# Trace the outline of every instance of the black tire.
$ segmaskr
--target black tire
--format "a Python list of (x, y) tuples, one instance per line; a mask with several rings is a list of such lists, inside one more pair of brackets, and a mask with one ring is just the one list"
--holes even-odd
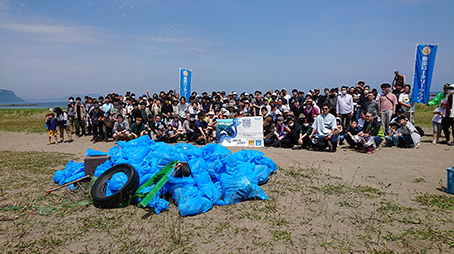
[[(129, 199), (132, 194), (138, 189), (139, 183), (139, 175), (135, 169), (131, 165), (127, 164), (119, 164), (109, 169), (100, 176), (96, 181), (93, 186), (91, 191), (91, 195), (93, 199), (93, 203), (95, 207), (100, 208), (118, 208), (122, 204)], [(110, 196), (105, 196), (107, 183), (105, 181), (109, 180), (115, 173), (122, 172), (128, 176), (128, 180), (124, 186), (117, 192)]]

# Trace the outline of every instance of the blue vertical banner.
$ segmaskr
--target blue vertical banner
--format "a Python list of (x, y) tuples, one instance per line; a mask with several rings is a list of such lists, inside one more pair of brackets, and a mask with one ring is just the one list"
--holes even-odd
[(432, 76), (434, 67), (435, 59), (438, 45), (428, 45), (417, 44), (416, 49), (415, 70), (414, 74), (413, 91), (411, 97), (411, 102), (422, 103), (427, 103), (429, 100)]
[(180, 98), (183, 97), (185, 97), (188, 102), (190, 95), (191, 97), (191, 82), (192, 70), (181, 68), (180, 69), (179, 73), (180, 81)]

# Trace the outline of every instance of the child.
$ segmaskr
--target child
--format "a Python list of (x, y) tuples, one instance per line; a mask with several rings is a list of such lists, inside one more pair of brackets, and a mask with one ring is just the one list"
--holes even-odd
[(346, 132), (345, 139), (346, 139), (348, 144), (349, 144), (349, 148), (355, 148), (356, 144), (359, 139), (357, 135), (362, 129), (363, 128), (359, 127), (358, 122), (357, 120), (352, 120), (352, 121), (349, 128), (347, 130), (347, 134)]
[(178, 133), (174, 130), (172, 125), (170, 123), (167, 127), (167, 130), (165, 132), (165, 137), (166, 143), (173, 143), (177, 142), (178, 138)]
[(48, 145), (50, 145), (52, 136), (54, 136), (55, 140), (55, 144), (58, 144), (57, 135), (57, 121), (55, 117), (55, 113), (51, 112), (47, 114), (46, 115), (46, 126), (48, 130), (48, 137), (49, 135)]
[(334, 133), (335, 136), (338, 141), (338, 145), (342, 145), (344, 141), (345, 137), (345, 133), (344, 128), (342, 121), (339, 117), (336, 117), (337, 130)]
[(440, 104), (440, 107), (436, 108), (433, 112), (434, 116), (432, 120), (433, 126), (433, 139), (432, 143), (434, 144), (439, 143), (439, 139), (441, 134), (442, 126), (442, 120), (445, 115), (448, 102), (447, 100), (442, 100)]
[(375, 148), (375, 140), (373, 136), (371, 136), (370, 131), (371, 130), (364, 130), (363, 133), (364, 134), (362, 139), (361, 140), (358, 144), (359, 152), (371, 154)]
[(398, 146), (399, 142), (399, 137), (401, 133), (399, 124), (396, 122), (391, 122), (390, 125), (390, 132), (386, 137), (385, 135), (386, 145), (387, 147)]

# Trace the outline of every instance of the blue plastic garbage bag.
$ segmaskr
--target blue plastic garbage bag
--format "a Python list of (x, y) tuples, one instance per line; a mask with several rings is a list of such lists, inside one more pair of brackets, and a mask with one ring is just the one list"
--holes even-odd
[(106, 160), (103, 164), (99, 165), (95, 170), (94, 176), (99, 177), (103, 173), (115, 165), (114, 164), (111, 160)]
[(194, 176), (197, 186), (201, 193), (214, 203), (218, 201), (222, 196), (222, 195), (221, 191), (217, 188), (211, 179), (209, 173), (207, 172), (203, 172), (199, 174)]
[(107, 153), (100, 151), (95, 150), (88, 148), (86, 151), (86, 157), (100, 155), (107, 155)]
[[(167, 200), (160, 198), (160, 195), (163, 195), (162, 189), (161, 189), (146, 206), (147, 207), (153, 208), (157, 215), (158, 213), (158, 215), (163, 211), (169, 209), (169, 203)], [(153, 184), (152, 186), (146, 187), (141, 190), (140, 193), (147, 193), (151, 191), (154, 186)], [(141, 199), (139, 199), (134, 202), (140, 203)]]
[(178, 206), (179, 211), (182, 216), (188, 216), (203, 213), (207, 211), (212, 208), (213, 204), (209, 199), (201, 195), (197, 187), (196, 186), (178, 185), (174, 185), (170, 190), (173, 199), (174, 199)]
[(62, 179), (63, 177), (64, 179), (64, 170), (57, 170), (54, 175), (53, 178), (53, 180), (55, 183), (59, 183)]
[(239, 175), (224, 173), (221, 177), (220, 182), (222, 189), (222, 199), (217, 202), (216, 205), (228, 205), (237, 203), (247, 199), (256, 198), (264, 200), (268, 198), (261, 188), (255, 183), (252, 183), (247, 177), (243, 175)]
[(121, 172), (117, 172), (119, 173), (115, 173), (111, 178), (111, 179), (106, 181), (106, 189), (105, 196), (110, 196), (115, 193), (119, 190), (125, 185), (128, 180), (128, 177), (125, 173)]

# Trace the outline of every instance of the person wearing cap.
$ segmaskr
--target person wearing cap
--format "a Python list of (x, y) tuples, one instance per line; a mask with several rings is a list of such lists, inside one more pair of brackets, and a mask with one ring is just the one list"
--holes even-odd
[(271, 95), (271, 99), (270, 97), (269, 103), (273, 102), (277, 102), (277, 97), (278, 97), (277, 93), (273, 92)]
[(445, 99), (446, 101), (448, 94), (450, 85), (449, 83), (445, 83), (443, 87), (443, 92), (436, 95), (436, 97), (432, 100), (425, 104), (430, 106), (437, 105), (437, 107), (440, 107), (441, 101)]
[(125, 122), (124, 119), (122, 115), (120, 114), (118, 114), (116, 118), (116, 122), (114, 123), (113, 130), (113, 139), (116, 140), (127, 140), (129, 135), (129, 124), (126, 120)]
[(330, 113), (330, 105), (326, 102), (322, 107), (322, 112), (316, 117), (312, 126), (312, 130), (309, 136), (313, 144), (317, 146), (321, 146), (323, 151), (328, 145), (330, 152), (335, 152), (337, 147), (337, 141), (334, 133), (337, 129), (337, 126), (335, 116)]
[(391, 86), (391, 85), (387, 83), (383, 83), (381, 86), (383, 93), (380, 97), (378, 103), (379, 101), (380, 111), (380, 117), (382, 122), (383, 128), (383, 130), (387, 135), (390, 131), (389, 124), (391, 120), (392, 116), (396, 114), (396, 107), (398, 103), (397, 97), (392, 93), (390, 92)]
[(54, 136), (55, 140), (55, 144), (58, 144), (57, 135), (57, 121), (55, 117), (55, 113), (51, 112), (50, 112), (46, 114), (46, 125), (48, 132), (48, 145), (50, 145), (52, 136)]
[[(443, 127), (442, 121), (446, 114), (446, 109), (448, 105), (448, 101), (446, 100), (442, 100), (440, 104), (440, 107), (437, 107), (433, 112), (434, 115), (432, 120), (433, 126), (433, 144), (439, 143), (439, 139), (441, 135), (441, 131)], [(447, 126), (447, 132), (445, 132), (445, 138), (447, 133), (449, 138), (449, 126)]]
[(306, 117), (309, 123), (310, 124), (312, 125), (316, 117), (319, 113), (319, 112), (314, 106), (313, 108), (313, 103), (312, 99), (307, 99), (305, 102), (305, 107), (303, 108), (303, 112), (302, 112)]
[(397, 119), (397, 123), (398, 123), (402, 126), (398, 129), (400, 129), (400, 133), (398, 134), (399, 140), (399, 147), (406, 148), (418, 148), (420, 143), (421, 137), (416, 129), (413, 125), (412, 123), (408, 122), (405, 116), (399, 116)]
[(205, 114), (204, 112), (200, 112), (199, 114), (198, 112), (198, 119), (195, 123), (194, 126), (194, 131), (193, 131), (195, 143), (198, 145), (201, 145), (205, 144), (208, 138), (207, 133), (207, 129), (208, 123), (204, 120), (205, 118)]

